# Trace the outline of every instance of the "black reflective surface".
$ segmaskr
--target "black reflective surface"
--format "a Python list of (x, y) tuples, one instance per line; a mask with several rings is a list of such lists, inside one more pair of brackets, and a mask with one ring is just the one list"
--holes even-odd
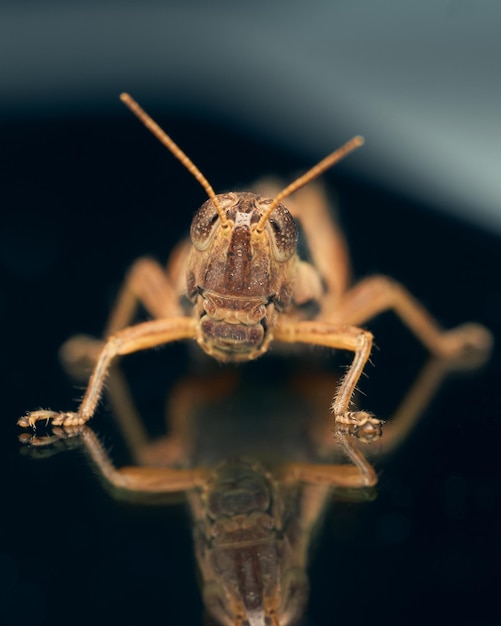
[[(33, 122), (3, 126), (0, 160), (3, 202), (0, 235), (0, 285), (2, 422), (0, 467), (3, 489), (0, 529), (0, 623), (10, 625), (114, 623), (119, 624), (202, 624), (202, 609), (192, 553), (190, 524), (183, 502), (158, 508), (117, 504), (105, 493), (80, 452), (70, 451), (39, 460), (21, 453), (15, 420), (27, 410), (41, 407), (71, 409), (80, 395), (57, 362), (57, 347), (76, 331), (99, 335), (126, 267), (139, 255), (151, 254), (163, 261), (174, 244), (187, 230), (193, 212), (205, 199), (203, 190), (132, 117)], [(332, 505), (314, 545), (310, 569), (311, 595), (306, 624), (498, 624), (495, 578), (499, 560), (499, 512), (500, 362), (497, 351), (481, 372), (448, 378), (411, 436), (391, 458), (375, 465), (381, 477), (375, 502)], [(433, 209), (346, 176), (344, 168), (325, 177), (339, 199), (340, 215), (349, 239), (356, 277), (380, 271), (399, 279), (449, 328), (468, 319), (483, 322), (496, 334), (501, 324), (500, 241), (490, 234), (446, 219)], [(312, 165), (297, 155), (198, 120), (166, 119), (158, 119), (198, 165), (217, 191), (240, 188), (264, 173), (289, 175)], [(361, 383), (364, 407), (384, 418), (391, 414), (426, 358), (425, 352), (393, 316), (388, 314), (370, 324), (377, 344), (368, 378)], [(163, 409), (169, 386), (186, 371), (188, 354), (183, 345), (177, 345), (151, 354), (131, 357), (127, 368), (140, 406), (153, 432), (161, 430)], [(103, 405), (94, 425), (118, 463), (126, 462), (126, 453)], [(266, 357), (251, 366), (275, 375), (279, 360)], [(338, 365), (326, 359), (326, 368)]]

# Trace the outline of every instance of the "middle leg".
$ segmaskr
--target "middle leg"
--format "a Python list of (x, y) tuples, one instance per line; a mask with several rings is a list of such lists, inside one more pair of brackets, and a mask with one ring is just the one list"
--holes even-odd
[(444, 331), (425, 308), (399, 283), (385, 276), (374, 276), (363, 280), (346, 293), (341, 301), (324, 316), (325, 320), (334, 323), (361, 325), (385, 310), (393, 310), (429, 350), (433, 354), (441, 358), (454, 358), (469, 353), (488, 353), (492, 343), (491, 334), (481, 324), (467, 323), (449, 331)]
[[(178, 317), (184, 315), (179, 302), (178, 285), (175, 284), (176, 274), (182, 273), (183, 262), (187, 253), (184, 243), (175, 248), (166, 270), (154, 259), (144, 257), (136, 260), (128, 272), (109, 317), (103, 336), (105, 339), (120, 330), (130, 325), (135, 316), (139, 305), (143, 306), (150, 316), (156, 319)], [(89, 372), (95, 364), (103, 345), (103, 341), (86, 335), (77, 335), (67, 340), (60, 349), (60, 358), (67, 372), (76, 380), (83, 381), (88, 379)]]

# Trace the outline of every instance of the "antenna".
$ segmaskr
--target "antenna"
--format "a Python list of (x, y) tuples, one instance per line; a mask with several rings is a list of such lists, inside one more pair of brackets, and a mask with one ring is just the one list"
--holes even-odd
[(227, 226), (227, 221), (226, 214), (220, 204), (212, 187), (205, 177), (192, 161), (160, 127), (141, 107), (128, 93), (121, 93), (120, 99), (152, 133), (184, 166), (202, 186), (216, 207), (223, 228)]
[(316, 178), (357, 148), (363, 145), (365, 139), (360, 136), (356, 136), (326, 157), (304, 174), (290, 184), (275, 197), (266, 211), (261, 217), (256, 227), (258, 231), (262, 231), (266, 222), (273, 211), (281, 201), (290, 195)]

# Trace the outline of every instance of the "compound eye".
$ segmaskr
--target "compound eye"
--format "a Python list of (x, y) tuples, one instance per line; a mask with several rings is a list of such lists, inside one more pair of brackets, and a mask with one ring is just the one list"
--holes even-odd
[(279, 261), (285, 261), (295, 254), (297, 249), (298, 231), (296, 223), (292, 215), (284, 205), (279, 204), (271, 214), (268, 220), (269, 228), (271, 231), (271, 238), (276, 259)]
[[(219, 213), (213, 201), (209, 199), (199, 209), (192, 221), (190, 232), (191, 241), (198, 250), (203, 250), (208, 247), (220, 223)], [(221, 194), (217, 196), (220, 207), (225, 211), (235, 203), (234, 194)]]

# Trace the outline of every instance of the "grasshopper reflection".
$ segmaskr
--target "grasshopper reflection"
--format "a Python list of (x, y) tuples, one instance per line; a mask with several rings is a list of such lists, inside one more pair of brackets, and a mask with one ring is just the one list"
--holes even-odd
[(240, 381), (235, 371), (182, 380), (169, 395), (167, 435), (155, 440), (150, 440), (135, 409), (120, 370), (113, 368), (108, 391), (115, 415), (131, 452), (134, 465), (116, 468), (89, 426), (54, 427), (52, 436), (22, 434), (22, 440), (40, 452), (48, 444), (82, 444), (114, 497), (155, 503), (165, 494), (184, 492), (191, 511), (196, 558), (203, 583), (203, 599), (208, 614), (222, 626), (283, 626), (295, 623), (303, 616), (308, 598), (307, 560), (311, 539), (329, 499), (361, 501), (373, 498), (377, 475), (366, 456), (373, 449), (379, 453), (390, 451), (406, 436), (448, 371), (458, 363), (433, 359), (427, 364), (391, 420), (386, 424), (382, 438), (369, 446), (338, 425), (334, 432), (324, 418), (324, 406), (336, 377), (330, 374), (312, 372), (289, 381), (286, 394), (260, 381)]

